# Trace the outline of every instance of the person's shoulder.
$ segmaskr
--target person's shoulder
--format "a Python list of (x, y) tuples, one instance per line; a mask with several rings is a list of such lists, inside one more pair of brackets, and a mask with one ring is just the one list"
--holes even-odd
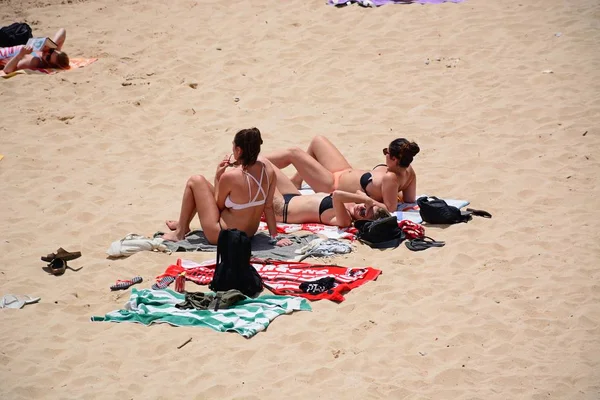
[(228, 182), (229, 183), (235, 181), (241, 174), (241, 170), (238, 168), (233, 168), (225, 171), (222, 175), (220, 179), (220, 181)]
[(386, 182), (396, 182), (398, 181), (398, 177), (397, 174), (392, 171), (388, 171), (390, 170), (386, 171), (383, 177), (383, 181)]
[(274, 176), (275, 174), (275, 170), (273, 164), (267, 159), (263, 157), (259, 157), (257, 160), (258, 163), (262, 164), (262, 165), (269, 176)]
[(273, 164), (266, 158), (262, 156), (257, 157), (257, 161), (258, 163), (263, 165), (267, 170), (272, 171), (273, 169)]

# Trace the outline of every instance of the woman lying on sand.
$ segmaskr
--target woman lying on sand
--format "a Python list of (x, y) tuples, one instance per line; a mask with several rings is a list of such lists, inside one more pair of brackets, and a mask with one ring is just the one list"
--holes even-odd
[(388, 211), (396, 211), (400, 192), (402, 196), (402, 201), (410, 203), (416, 201), (416, 174), (410, 165), (414, 157), (420, 150), (417, 144), (402, 138), (393, 140), (388, 147), (382, 150), (385, 156), (385, 164), (379, 164), (371, 171), (359, 170), (352, 167), (338, 149), (326, 138), (322, 136), (316, 136), (311, 142), (306, 152), (299, 148), (292, 148), (270, 154), (266, 156), (277, 168), (284, 168), (291, 164), (296, 168), (297, 173), (291, 180), (298, 189), (304, 179), (315, 192), (323, 192), (330, 193), (335, 190), (340, 190), (351, 193), (361, 190), (374, 200), (383, 202)]
[(273, 167), (277, 177), (277, 189), (274, 195), (273, 203), (276, 217), (278, 222), (291, 223), (319, 223), (342, 227), (350, 227), (354, 221), (364, 219), (372, 220), (391, 215), (385, 209), (384, 205), (370, 198), (365, 194), (359, 191), (354, 194), (335, 189), (332, 194), (320, 193), (302, 195), (291, 180), (277, 167)]
[[(277, 235), (275, 214), (273, 208), (273, 197), (276, 186), (276, 175), (272, 165), (268, 161), (262, 162), (257, 160), (262, 142), (260, 131), (256, 128), (240, 130), (234, 137), (232, 152), (235, 163), (230, 162), (231, 155), (224, 158), (218, 165), (213, 186), (204, 176), (200, 175), (190, 177), (185, 187), (179, 221), (167, 221), (168, 227), (173, 231), (162, 235), (165, 240), (177, 241), (183, 239), (190, 230), (190, 223), (197, 212), (205, 236), (211, 244), (216, 244), (221, 229), (239, 229), (251, 237), (256, 233), (263, 213), (264, 212), (269, 231), (274, 243)], [(287, 238), (275, 243), (280, 246), (292, 244)]]
[(65, 68), (69, 67), (69, 58), (66, 53), (61, 51), (63, 45), (66, 39), (66, 30), (61, 28), (55, 35), (52, 40), (56, 43), (57, 49), (45, 49), (42, 53), (32, 55), (33, 50), (30, 46), (22, 45), (5, 48), (0, 49), (0, 69), (4, 66), (3, 70), (6, 74), (23, 69), (52, 68)]

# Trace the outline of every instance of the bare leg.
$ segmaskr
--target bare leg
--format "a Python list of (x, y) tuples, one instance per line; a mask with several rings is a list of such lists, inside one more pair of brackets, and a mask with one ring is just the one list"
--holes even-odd
[(316, 136), (311, 141), (307, 150), (308, 155), (309, 155), (315, 159), (328, 170), (332, 172), (337, 172), (353, 168), (339, 150), (325, 136)]
[(273, 166), (277, 179), (277, 190), (282, 194), (300, 194), (297, 188), (287, 175), (284, 174), (280, 169), (275, 166)]
[(53, 40), (57, 45), (57, 50), (61, 50), (64, 43), (66, 39), (66, 31), (63, 27), (56, 32), (56, 33), (53, 39)]
[[(352, 168), (348, 161), (329, 139), (320, 135), (314, 137), (311, 141), (307, 150), (307, 154), (316, 160), (328, 170), (332, 172), (337, 172)], [(291, 179), (298, 188), (302, 185), (302, 178), (298, 172)]]
[[(279, 167), (280, 165), (284, 167), (291, 164), (295, 167), (301, 177), (317, 192), (330, 192), (334, 190), (334, 175), (322, 165), (314, 158), (310, 156), (306, 152), (299, 148), (291, 148), (286, 150), (276, 152), (272, 155), (266, 156), (275, 166)], [(297, 188), (297, 182), (293, 182)]]
[(216, 243), (220, 230), (220, 212), (214, 198), (214, 187), (208, 182), (204, 176), (198, 175), (188, 179), (184, 192), (179, 219), (176, 224), (174, 231), (164, 234), (163, 239), (174, 241), (182, 240), (190, 230), (190, 223), (196, 213), (198, 213), (201, 225), (206, 238), (212, 243)]
[[(267, 155), (266, 157), (276, 168), (281, 169), (288, 167), (292, 162), (290, 155), (290, 149), (276, 151)], [(290, 180), (296, 189), (298, 189), (301, 187), (303, 179), (297, 171)]]

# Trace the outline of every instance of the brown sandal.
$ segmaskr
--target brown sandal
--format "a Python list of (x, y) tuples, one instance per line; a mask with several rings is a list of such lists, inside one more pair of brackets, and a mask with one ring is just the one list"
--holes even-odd
[(48, 264), (49, 272), (54, 275), (57, 276), (64, 274), (66, 270), (67, 264), (64, 260), (59, 258), (55, 258)]
[(54, 253), (48, 254), (47, 256), (43, 257), (42, 255), (41, 260), (47, 262), (51, 262), (56, 259), (61, 259), (64, 261), (70, 261), (78, 258), (81, 257), (81, 252), (69, 252), (65, 250), (61, 247)]
[(83, 267), (76, 268), (76, 269), (71, 267), (67, 265), (67, 263), (64, 259), (56, 258), (50, 262), (46, 267), (42, 268), (46, 271), (56, 276), (59, 276), (64, 274), (67, 268), (75, 272), (80, 271)]

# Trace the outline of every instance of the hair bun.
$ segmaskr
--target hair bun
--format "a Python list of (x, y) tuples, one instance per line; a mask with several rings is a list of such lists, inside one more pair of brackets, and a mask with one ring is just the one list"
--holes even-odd
[(420, 149), (418, 145), (414, 142), (410, 142), (408, 145), (408, 149), (409, 155), (410, 153), (412, 157), (416, 156), (420, 151)]

